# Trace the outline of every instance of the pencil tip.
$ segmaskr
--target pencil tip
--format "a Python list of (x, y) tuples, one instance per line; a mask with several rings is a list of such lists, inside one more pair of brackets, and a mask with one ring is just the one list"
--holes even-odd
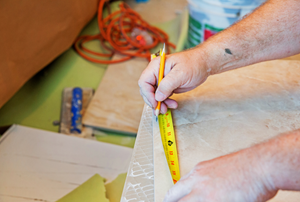
[(158, 117), (159, 113), (159, 109), (156, 109), (155, 112), (156, 117)]

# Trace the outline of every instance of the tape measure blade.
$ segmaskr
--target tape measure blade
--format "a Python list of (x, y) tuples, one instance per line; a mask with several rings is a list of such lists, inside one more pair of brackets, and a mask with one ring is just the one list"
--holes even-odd
[(172, 119), (172, 115), (170, 109), (168, 109), (167, 113), (163, 115), (159, 115), (158, 120), (159, 118), (159, 124), (162, 142), (164, 149), (165, 154), (168, 164), (170, 171), (174, 184), (180, 179), (180, 174), (178, 156), (175, 136), (173, 123)]

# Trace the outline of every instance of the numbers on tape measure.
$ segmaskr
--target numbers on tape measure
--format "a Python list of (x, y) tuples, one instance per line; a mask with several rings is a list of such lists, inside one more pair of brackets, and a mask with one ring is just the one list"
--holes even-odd
[(161, 136), (162, 141), (166, 157), (170, 171), (174, 184), (180, 179), (179, 165), (178, 162), (177, 148), (176, 143), (174, 130), (172, 118), (171, 111), (168, 109), (167, 113), (163, 115), (159, 115), (158, 120), (159, 118), (159, 124)]

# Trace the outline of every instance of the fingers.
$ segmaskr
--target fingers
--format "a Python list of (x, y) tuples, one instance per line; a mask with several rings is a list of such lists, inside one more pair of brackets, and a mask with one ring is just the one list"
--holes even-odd
[(192, 184), (187, 180), (180, 180), (168, 191), (164, 199), (164, 202), (176, 202), (180, 200), (182, 198), (189, 194), (192, 190)]
[(165, 114), (167, 111), (167, 107), (165, 103), (163, 102), (161, 103), (160, 114)]
[[(165, 75), (156, 91), (157, 82), (160, 65), (160, 57), (152, 59), (147, 68), (143, 72), (139, 80), (140, 92), (144, 100), (151, 108), (155, 109), (157, 105), (157, 101), (163, 101), (160, 112), (163, 114), (167, 112), (167, 108), (171, 108), (175, 109), (178, 105), (176, 101), (167, 98), (172, 95), (174, 90), (181, 92), (181, 90), (177, 89), (181, 84), (182, 82), (180, 78), (182, 77), (180, 70), (182, 68), (178, 68), (179, 70), (173, 70), (173, 68), (176, 64), (174, 61), (173, 57), (167, 57), (165, 68)], [(185, 91), (185, 89), (182, 90)]]
[(146, 85), (144, 86), (144, 90), (143, 92), (141, 88), (140, 91), (140, 93), (144, 100), (146, 104), (152, 108), (155, 108), (157, 106), (157, 102), (154, 97), (155, 97), (154, 92), (154, 87), (150, 85)]
[(140, 94), (141, 94), (143, 98), (145, 103), (150, 107), (152, 108), (152, 104), (148, 101), (147, 97), (146, 97), (143, 95), (142, 95), (141, 91)]
[[(190, 59), (191, 57), (190, 53), (185, 52), (181, 53), (177, 53), (169, 55), (166, 58), (164, 73), (164, 77), (159, 85), (156, 90), (157, 84), (161, 58), (159, 57), (153, 59), (149, 64), (142, 74), (139, 81), (139, 85), (141, 90), (141, 93), (146, 103), (154, 109), (157, 105), (157, 101), (165, 101), (173, 93), (181, 93), (189, 91), (195, 88), (205, 81), (207, 77), (207, 74), (205, 68), (202, 68), (201, 64), (196, 64), (194, 60)], [(172, 108), (176, 108), (176, 103), (168, 100), (165, 104)], [(164, 109), (161, 110), (164, 112)]]
[[(159, 71), (160, 63), (160, 57), (156, 57), (158, 58), (155, 58), (150, 62), (148, 66), (143, 72), (140, 78), (138, 83), (140, 88), (140, 93), (142, 96), (144, 100), (151, 108), (155, 108), (157, 105), (157, 100), (155, 97), (155, 87), (157, 84), (157, 80)], [(165, 96), (163, 94), (163, 99), (160, 99), (160, 101), (165, 101), (165, 102), (161, 107), (161, 113), (166, 113), (168, 107), (169, 108), (177, 108), (178, 105), (176, 101), (170, 99), (166, 99), (172, 94), (172, 92)], [(172, 63), (173, 62), (167, 62), (165, 68), (165, 76), (166, 74), (167, 76), (171, 69)], [(156, 92), (156, 94), (159, 93), (160, 92)], [(168, 79), (167, 78), (167, 83), (168, 83)]]
[(178, 107), (178, 104), (175, 100), (171, 99), (167, 99), (161, 103), (161, 105), (160, 114), (164, 114), (166, 113), (168, 108), (175, 109)]
[(155, 99), (158, 101), (162, 101), (169, 97), (173, 92), (176, 89), (181, 86), (181, 76), (179, 75), (178, 74), (179, 71), (177, 71), (174, 69), (168, 73), (162, 80), (155, 93)]
[(160, 58), (155, 58), (150, 62), (148, 66), (143, 72), (138, 82), (138, 84), (140, 88), (140, 92), (143, 97), (143, 98), (148, 105), (153, 108), (155, 108), (157, 104), (157, 102), (155, 99), (155, 88), (157, 81), (157, 77), (159, 70), (159, 68)]
[(164, 99), (164, 102), (167, 106), (168, 108), (172, 109), (176, 109), (178, 106), (178, 104), (175, 100), (171, 99), (166, 99), (165, 101)]

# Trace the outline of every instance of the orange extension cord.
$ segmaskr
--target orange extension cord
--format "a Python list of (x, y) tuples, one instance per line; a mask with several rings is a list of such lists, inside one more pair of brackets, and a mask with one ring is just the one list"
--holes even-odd
[[(122, 62), (130, 59), (134, 57), (142, 57), (150, 60), (151, 55), (150, 50), (160, 43), (165, 43), (167, 52), (170, 53), (170, 47), (175, 49), (175, 45), (169, 42), (167, 34), (161, 30), (150, 25), (142, 19), (140, 15), (133, 10), (125, 3), (120, 3), (120, 10), (110, 13), (109, 4), (108, 6), (109, 15), (103, 19), (103, 10), (105, 3), (109, 3), (108, 0), (100, 0), (98, 10), (98, 24), (100, 33), (96, 35), (84, 35), (77, 38), (74, 44), (75, 51), (84, 58), (95, 63), (108, 64), (112, 64)], [(139, 40), (143, 37), (139, 35), (135, 38), (130, 37), (134, 28), (147, 31), (147, 33), (153, 38), (153, 43), (149, 45), (143, 43), (139, 43)], [(108, 54), (99, 53), (88, 49), (82, 44), (93, 40), (99, 40), (104, 49), (105, 49), (111, 53)], [(99, 57), (111, 57), (115, 53), (119, 53), (125, 56), (119, 60), (99, 59)]]

